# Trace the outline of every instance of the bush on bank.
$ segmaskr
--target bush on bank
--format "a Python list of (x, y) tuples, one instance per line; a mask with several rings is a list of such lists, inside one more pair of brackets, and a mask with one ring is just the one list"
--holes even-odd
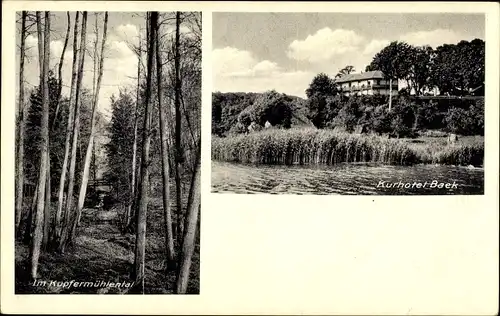
[(439, 130), (462, 135), (484, 135), (484, 99), (450, 98), (418, 98), (402, 95), (393, 97), (391, 112), (388, 108), (388, 96), (382, 95), (367, 95), (346, 97), (341, 95), (329, 96), (313, 94), (307, 100), (300, 98), (278, 93), (274, 91), (263, 93), (213, 93), (212, 98), (212, 133), (221, 137), (234, 134), (246, 133), (249, 125), (253, 122), (263, 127), (267, 120), (274, 126), (280, 126), (284, 128), (296, 127), (293, 120), (297, 117), (303, 117), (316, 127), (322, 129), (332, 129), (339, 128), (351, 132), (361, 125), (364, 131), (380, 134), (390, 134), (396, 137), (413, 137), (419, 132), (427, 130)]

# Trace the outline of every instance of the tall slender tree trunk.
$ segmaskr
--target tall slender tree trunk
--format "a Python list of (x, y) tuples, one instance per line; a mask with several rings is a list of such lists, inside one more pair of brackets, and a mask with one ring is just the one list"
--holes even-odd
[(98, 63), (99, 65), (98, 58), (98, 49), (99, 37), (98, 18), (98, 14), (97, 12), (93, 15), (95, 15), (95, 19), (94, 30), (96, 37), (95, 41), (94, 42), (93, 63), (93, 78), (92, 95), (95, 95), (97, 82), (96, 81), (97, 76), (96, 75), (98, 68)]
[(97, 185), (96, 180), (97, 182), (97, 168), (96, 151), (96, 147), (94, 144), (92, 151), (92, 158), (91, 162), (93, 189), (94, 192), (96, 192)]
[(75, 118), (75, 96), (76, 92), (77, 70), (78, 42), (78, 33), (79, 13), (77, 10), (74, 24), (73, 47), (72, 75), (71, 82), (69, 106), (69, 111), (65, 144), (65, 151), (59, 186), (58, 199), (58, 203), (55, 220), (56, 239), (61, 238), (62, 222), (65, 216), (63, 216), (64, 192), (65, 185), (68, 166), (69, 155), (71, 146), (71, 141)]
[(143, 134), (141, 168), (141, 177), (139, 189), (139, 200), (137, 212), (137, 219), (136, 240), (135, 251), (134, 274), (136, 284), (140, 284), (144, 293), (145, 249), (145, 244), (148, 201), (149, 177), (149, 167), (150, 159), (149, 155), (151, 136), (151, 120), (153, 107), (151, 95), (152, 87), (152, 80), (153, 60), (155, 52), (155, 39), (156, 41), (155, 31), (158, 19), (158, 12), (151, 12), (149, 17), (150, 29), (148, 41), (149, 46), (147, 52), (147, 67), (146, 90), (145, 96), (146, 105), (144, 122), (142, 136)]
[(188, 201), (184, 235), (182, 245), (182, 249), (180, 265), (177, 278), (176, 287), (176, 294), (186, 294), (189, 279), (189, 275), (193, 253), (194, 254), (197, 225), (199, 214), (201, 198), (200, 160), (201, 154), (199, 142), (197, 150), (195, 168), (192, 179), (191, 184)]
[(175, 271), (176, 267), (175, 262), (175, 255), (173, 234), (172, 227), (172, 217), (169, 202), (169, 166), (168, 155), (169, 157), (166, 131), (167, 131), (166, 121), (163, 109), (163, 92), (161, 84), (162, 80), (162, 67), (160, 47), (159, 41), (160, 37), (159, 32), (160, 24), (156, 24), (156, 49), (157, 85), (158, 103), (160, 126), (161, 156), (163, 185), (162, 185), (165, 232), (165, 236), (167, 271)]
[(70, 239), (71, 221), (76, 220), (77, 212), (72, 217), (71, 210), (73, 206), (73, 195), (75, 176), (76, 157), (77, 153), (78, 139), (80, 124), (79, 120), (80, 110), (80, 92), (82, 81), (86, 47), (86, 37), (87, 11), (83, 11), (82, 26), (80, 43), (78, 71), (75, 96), (75, 114), (72, 135), (72, 148), (69, 173), (68, 178), (68, 191), (66, 201), (65, 211), (66, 217), (61, 238), (59, 245), (59, 251), (64, 252), (66, 247), (71, 241)]
[(15, 228), (16, 234), (19, 234), (20, 225), (23, 211), (24, 193), (24, 150), (25, 124), (25, 118), (27, 115), (28, 106), (24, 105), (24, 73), (25, 51), (26, 29), (27, 11), (22, 11), (21, 34), (20, 59), (19, 84), (18, 116), (17, 120), (18, 124), (17, 128), (18, 132), (17, 143), (17, 161), (16, 198), (16, 217)]
[[(96, 75), (98, 67), (98, 49), (99, 37), (98, 18), (99, 12), (94, 12), (95, 18), (94, 31), (96, 35), (96, 38), (94, 43), (93, 66), (93, 82), (92, 95), (95, 95), (97, 82), (96, 81)], [(94, 183), (93, 188), (94, 192), (96, 192), (96, 164), (95, 147), (96, 149), (95, 143), (92, 147), (91, 165), (93, 182)]]
[(46, 166), (47, 171), (45, 193), (44, 219), (43, 233), (42, 246), (43, 250), (46, 250), (49, 242), (50, 229), (51, 209), (50, 205), (51, 201), (51, 181), (50, 170), (50, 143), (48, 143), (47, 146), (48, 147), (47, 152), (47, 168)]
[(23, 239), (24, 244), (25, 244), (29, 245), (31, 241), (33, 226), (34, 218), (34, 214), (36, 211), (37, 204), (38, 198), (38, 192), (39, 182), (37, 179), (37, 182), (32, 200), (31, 201), (31, 205), (29, 209), (28, 216), (26, 221), (26, 225), (24, 234)]
[(136, 202), (136, 189), (137, 185), (136, 181), (137, 147), (137, 138), (138, 116), (138, 109), (140, 97), (140, 79), (141, 73), (140, 68), (142, 56), (141, 38), (139, 33), (139, 44), (138, 57), (137, 74), (137, 78), (136, 101), (134, 111), (134, 132), (133, 141), (132, 164), (131, 175), (130, 188), (131, 188), (129, 205), (128, 206), (126, 216), (126, 223), (125, 227), (130, 227), (132, 220), (132, 211)]
[(49, 131), (49, 116), (48, 81), (48, 74), (50, 55), (50, 13), (45, 10), (45, 27), (44, 34), (43, 47), (42, 49), (41, 32), (41, 13), (37, 10), (37, 27), (39, 34), (39, 52), (43, 50), (43, 54), (39, 56), (39, 60), (43, 58), (42, 66), (40, 70), (40, 85), (42, 88), (42, 109), (41, 132), (41, 145), (40, 164), (38, 186), (38, 195), (37, 208), (35, 216), (35, 226), (32, 244), (30, 250), (30, 255), (31, 261), (30, 263), (31, 279), (38, 279), (38, 267), (40, 251), (43, 235), (44, 206), (45, 204), (45, 191), (47, 172), (47, 158)]
[(31, 205), (28, 211), (28, 217), (27, 215), (25, 230), (23, 236), (23, 243), (27, 245), (29, 245), (31, 241), (31, 237), (33, 225), (33, 218), (34, 214), (36, 211), (37, 202), (38, 188), (38, 180), (37, 183), (33, 197), (31, 201)]
[(68, 44), (71, 26), (71, 22), (70, 13), (71, 12), (67, 11), (67, 28), (64, 45), (63, 44), (63, 49), (61, 53), (60, 59), (58, 67), (58, 83), (57, 102), (56, 109), (54, 117), (52, 124), (52, 127), (54, 127), (59, 113), (60, 105), (60, 100), (62, 92), (62, 69), (64, 62), (66, 49)]
[(175, 172), (176, 198), (177, 213), (176, 224), (176, 237), (178, 245), (180, 245), (180, 241), (182, 237), (181, 225), (182, 217), (182, 196), (181, 173), (182, 146), (181, 141), (181, 131), (182, 127), (181, 125), (182, 119), (181, 115), (180, 102), (181, 85), (180, 78), (180, 52), (179, 48), (180, 44), (180, 12), (176, 11), (176, 16), (175, 51), (174, 61), (175, 73), (175, 96), (174, 100), (175, 106)]
[(77, 214), (76, 219), (73, 223), (71, 233), (71, 241), (75, 235), (77, 226), (78, 226), (81, 215), (82, 210), (83, 210), (86, 193), (87, 186), (89, 177), (90, 165), (96, 130), (96, 117), (99, 98), (99, 93), (102, 79), (103, 71), (104, 50), (105, 48), (107, 34), (108, 14), (107, 10), (104, 15), (104, 26), (101, 50), (99, 64), (99, 70), (94, 97), (92, 109), (91, 127), (91, 131), (87, 148), (85, 158), (84, 164), (84, 168), (82, 172), (81, 183), (78, 202), (77, 209)]
[(389, 81), (389, 86), (390, 84), (389, 91), (389, 111), (391, 111), (392, 105), (392, 78), (390, 78)]

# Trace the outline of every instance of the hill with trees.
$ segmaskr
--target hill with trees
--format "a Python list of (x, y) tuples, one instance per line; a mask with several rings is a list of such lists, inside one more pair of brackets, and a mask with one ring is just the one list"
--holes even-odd
[(253, 123), (253, 127), (257, 129), (265, 128), (266, 122), (276, 128), (288, 128), (296, 126), (312, 126), (311, 122), (307, 117), (306, 100), (299, 97), (282, 94), (275, 91), (270, 91), (263, 93), (254, 93), (232, 92), (228, 93), (214, 92), (212, 95), (212, 134), (220, 136), (226, 136), (230, 134), (238, 134), (248, 132), (248, 127)]

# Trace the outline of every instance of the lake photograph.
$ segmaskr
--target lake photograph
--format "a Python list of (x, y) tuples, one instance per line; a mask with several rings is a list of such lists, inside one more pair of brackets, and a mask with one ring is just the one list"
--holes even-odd
[(484, 144), (485, 14), (445, 13), (279, 13), (219, 12), (212, 15), (212, 48), (211, 193), (347, 195), (484, 195)]

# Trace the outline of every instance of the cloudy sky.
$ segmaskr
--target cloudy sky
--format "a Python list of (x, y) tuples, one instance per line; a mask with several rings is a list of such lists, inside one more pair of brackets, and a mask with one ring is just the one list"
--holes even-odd
[(306, 88), (317, 73), (324, 72), (333, 77), (342, 68), (347, 65), (354, 65), (356, 72), (363, 71), (376, 53), (391, 41), (402, 40), (414, 45), (430, 45), (435, 47), (445, 43), (456, 43), (461, 40), (484, 39), (484, 14), (368, 14), (334, 13), (213, 13), (212, 65), (213, 69), (213, 91), (230, 92), (260, 92), (273, 89), (283, 93), (304, 97)]
[[(145, 13), (128, 13), (110, 12), (108, 20), (108, 34), (106, 42), (104, 67), (98, 110), (109, 117), (110, 111), (110, 96), (118, 93), (120, 88), (131, 87), (135, 85), (137, 74), (137, 55), (129, 48), (129, 44), (138, 45), (139, 31), (144, 39), (145, 33)], [(51, 26), (50, 63), (51, 69), (57, 73), (57, 67), (63, 47), (67, 24), (66, 12), (52, 12), (51, 19)], [(39, 77), (37, 38), (36, 32), (32, 32), (26, 39), (27, 54), (28, 60), (25, 65), (25, 79), (28, 89), (39, 84)], [(69, 87), (71, 83), (71, 72), (73, 52), (73, 26), (76, 12), (71, 12), (71, 36), (65, 54), (65, 58), (63, 66), (63, 94), (69, 97)], [(93, 74), (93, 61), (90, 55), (86, 55), (83, 81), (83, 87), (92, 90)], [(93, 43), (96, 39), (94, 29), (96, 18), (95, 13), (89, 11), (87, 25), (87, 48), (93, 52)], [(102, 40), (104, 13), (98, 13), (99, 38)], [(165, 26), (163, 32), (169, 32), (169, 26)], [(19, 33), (17, 39), (18, 46), (20, 39)], [(82, 21), (81, 13), (78, 21)], [(19, 57), (19, 49), (15, 54)], [(101, 44), (97, 44), (100, 51)]]

